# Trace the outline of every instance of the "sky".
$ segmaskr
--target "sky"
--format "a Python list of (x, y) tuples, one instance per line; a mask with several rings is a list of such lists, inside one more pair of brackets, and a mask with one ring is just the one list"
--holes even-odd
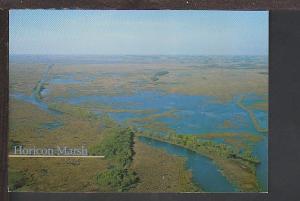
[(10, 10), (9, 41), (10, 54), (68, 55), (268, 55), (268, 11), (201, 11), (197, 10), (191, 11), (175, 11), (168, 10), (146, 11), (132, 11), (100, 10), (96, 11), (88, 10)]

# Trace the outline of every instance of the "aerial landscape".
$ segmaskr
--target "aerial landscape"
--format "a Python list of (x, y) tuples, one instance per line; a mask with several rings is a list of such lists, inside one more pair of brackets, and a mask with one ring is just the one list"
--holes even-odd
[[(70, 20), (74, 14), (84, 26), (97, 23), (92, 19), (96, 13), (84, 17), (82, 11), (50, 11), (46, 17), (41, 17), (39, 11), (13, 11), (10, 26), (10, 56), (9, 137), (9, 154), (16, 154), (16, 147), (48, 149), (58, 147), (87, 148), (87, 156), (103, 156), (103, 158), (75, 157), (9, 157), (9, 190), (24, 192), (268, 192), (268, 71), (267, 38), (259, 39), (260, 35), (267, 32), (267, 12), (243, 12), (239, 13), (215, 11), (184, 12), (176, 11), (123, 11), (119, 17), (117, 11), (107, 11), (101, 14), (107, 24), (105, 29), (93, 27), (81, 35), (82, 41), (77, 41), (78, 36), (72, 33), (66, 38), (60, 36), (64, 29), (74, 31), (77, 27), (77, 22), (69, 20), (65, 28), (50, 21), (61, 19), (63, 12)], [(225, 38), (232, 40), (230, 44), (224, 40), (212, 43), (199, 40), (199, 45), (183, 33), (195, 32), (192, 38), (203, 30), (198, 28), (181, 31), (189, 21), (194, 28), (198, 20), (190, 22), (190, 18), (206, 19), (207, 15), (211, 17), (204, 35), (208, 37)], [(264, 28), (263, 33), (254, 31), (250, 37), (248, 30), (239, 32), (241, 40), (227, 35), (238, 22), (232, 21), (239, 16), (240, 24)], [(162, 40), (156, 38), (155, 29), (146, 34), (148, 28), (140, 21), (147, 21), (149, 28), (165, 26), (170, 28), (160, 33)], [(221, 28), (225, 33), (212, 33), (222, 23), (227, 25)], [(96, 30), (102, 33), (104, 39), (94, 38)], [(26, 23), (20, 19), (24, 15), (28, 17)], [(53, 13), (53, 18), (48, 22), (50, 29), (45, 24)], [(210, 25), (222, 19), (225, 20), (214, 26)], [(38, 39), (48, 36), (48, 42)], [(51, 48), (60, 43), (62, 48)], [(140, 22), (134, 19), (134, 15), (138, 15)], [(26, 43), (33, 44), (26, 50)], [(121, 30), (123, 19), (126, 26)], [(28, 20), (36, 17), (34, 23)], [(219, 45), (210, 49), (214, 43)], [(171, 20), (178, 17), (176, 23)], [(33, 38), (29, 38), (33, 34), (38, 34)], [(168, 43), (169, 47), (160, 47)]]

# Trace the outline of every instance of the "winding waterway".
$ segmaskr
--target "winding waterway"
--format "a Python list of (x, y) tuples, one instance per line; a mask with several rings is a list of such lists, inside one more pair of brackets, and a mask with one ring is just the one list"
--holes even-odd
[(153, 147), (165, 150), (169, 154), (180, 156), (186, 158), (186, 166), (192, 173), (194, 181), (199, 184), (204, 191), (209, 192), (233, 192), (238, 191), (222, 174), (211, 160), (194, 152), (184, 148), (164, 142), (142, 136), (138, 138), (140, 141)]
[(43, 84), (47, 81), (49, 72), (54, 65), (55, 64), (51, 64), (45, 69), (47, 70), (43, 73), (42, 77), (36, 85), (34, 89), (32, 91), (31, 95), (29, 96), (22, 93), (16, 93), (10, 94), (10, 96), (19, 100), (21, 100), (32, 104), (35, 105), (44, 111), (48, 112), (51, 114), (58, 115), (62, 114), (62, 112), (49, 108), (47, 103), (43, 102), (41, 98), (41, 95), (47, 95), (48, 91), (47, 89), (42, 89)]

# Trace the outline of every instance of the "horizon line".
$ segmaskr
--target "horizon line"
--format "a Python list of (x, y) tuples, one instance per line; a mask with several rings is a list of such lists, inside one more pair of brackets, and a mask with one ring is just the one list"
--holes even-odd
[(25, 53), (9, 53), (9, 56), (269, 56), (269, 54), (47, 54), (29, 53), (31, 54)]

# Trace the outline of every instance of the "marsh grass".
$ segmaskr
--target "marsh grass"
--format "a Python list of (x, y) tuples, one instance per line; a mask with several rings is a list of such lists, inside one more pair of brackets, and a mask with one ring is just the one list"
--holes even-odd
[(234, 149), (228, 145), (224, 144), (215, 143), (211, 141), (203, 141), (199, 140), (196, 136), (178, 135), (171, 134), (171, 135), (162, 136), (160, 135), (148, 135), (147, 137), (162, 141), (176, 145), (186, 148), (192, 151), (194, 151), (207, 157), (214, 161), (219, 168), (227, 179), (236, 186), (243, 192), (256, 192), (260, 191), (259, 185), (256, 178), (256, 165), (260, 161), (250, 153), (252, 152), (248, 150), (242, 153), (238, 152)]
[(181, 157), (171, 155), (162, 150), (154, 148), (148, 145), (143, 143), (136, 139), (134, 148), (135, 152), (134, 159), (131, 168), (137, 173), (139, 177), (139, 181), (136, 187), (129, 190), (129, 192), (151, 192), (149, 193), (158, 192), (201, 192), (203, 191), (200, 186), (193, 181), (192, 177), (192, 173), (186, 169), (186, 160)]

